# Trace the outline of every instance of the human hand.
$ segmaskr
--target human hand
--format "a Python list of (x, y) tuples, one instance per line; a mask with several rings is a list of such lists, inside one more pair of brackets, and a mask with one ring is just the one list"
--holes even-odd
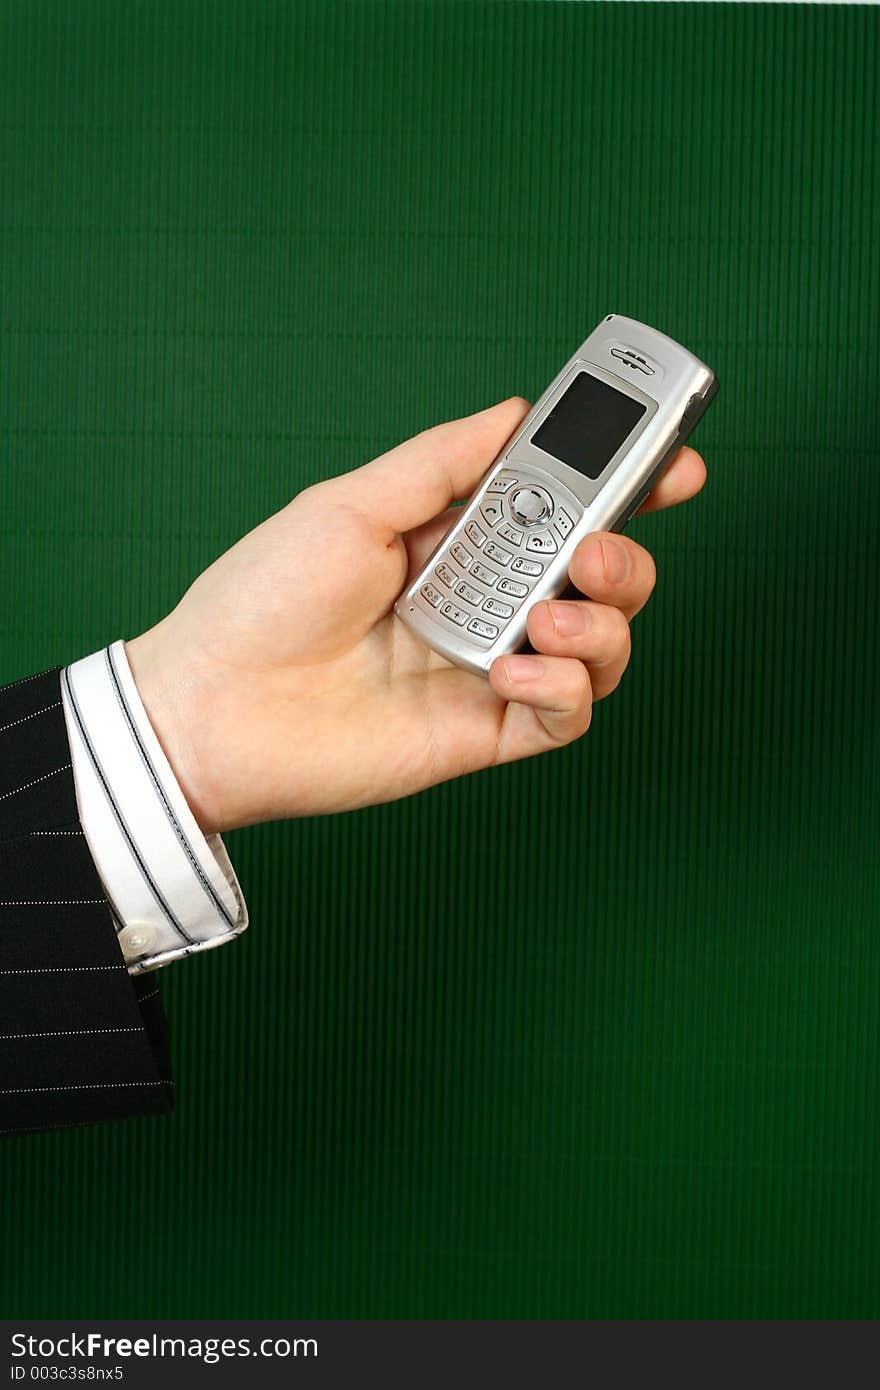
[[(538, 603), (529, 615), (528, 636), (536, 654), (501, 657), (494, 662), (487, 680), (448, 664), (411, 634), (392, 612), (394, 600), (456, 518), (450, 503), (467, 497), (528, 411), (527, 403), (515, 397), (477, 414), (426, 430), (363, 467), (307, 489), (238, 542), (198, 577), (173, 611), (150, 630), (126, 644), (128, 659), (149, 717), (194, 814), (205, 834), (262, 821), (348, 810), (398, 798), (452, 777), (564, 745), (586, 732), (593, 703), (616, 688), (630, 656), (629, 620), (647, 603), (655, 581), (654, 563), (647, 550), (623, 535), (594, 534), (581, 541), (572, 558), (569, 577), (585, 599)], [(644, 513), (681, 502), (698, 492), (706, 477), (703, 462), (694, 449), (682, 448), (641, 509)]]

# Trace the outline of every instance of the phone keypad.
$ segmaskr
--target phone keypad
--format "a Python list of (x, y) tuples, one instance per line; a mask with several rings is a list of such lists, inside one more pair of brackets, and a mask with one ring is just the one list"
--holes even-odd
[(443, 601), (443, 595), (430, 583), (426, 583), (420, 588), (420, 593), (425, 600), (434, 608), (439, 608)]
[(466, 612), (451, 602), (446, 602), (441, 610), (443, 616), (447, 617), (457, 625), (462, 626), (467, 623), (470, 615)]
[(496, 625), (488, 623), (479, 619), (473, 619), (468, 626), (468, 631), (486, 639), (492, 640), (498, 636), (499, 629)]
[[(526, 599), (545, 570), (546, 560), (538, 556), (554, 557), (573, 531), (581, 515), (576, 498), (560, 485), (555, 486), (539, 474), (531, 478), (527, 469), (525, 478), (504, 472), (493, 478), (475, 512), (455, 534), (457, 539), (437, 557), (434, 567), (435, 582), (423, 583), (417, 593), (421, 601), (435, 611), (436, 617), (466, 630), (470, 638), (492, 644)], [(510, 506), (516, 484), (536, 490), (538, 484), (553, 502), (546, 519), (526, 528), (516, 525)], [(504, 541), (511, 549), (505, 549), (499, 542)]]
[(478, 607), (483, 603), (483, 595), (477, 590), (465, 582), (461, 582), (456, 589), (456, 594), (472, 605)]
[(479, 563), (475, 563), (471, 571), (472, 577), (488, 587), (494, 586), (499, 576), (493, 571), (487, 567)]
[(447, 564), (441, 563), (436, 567), (435, 572), (438, 577), (445, 586), (451, 589), (455, 588), (458, 581), (458, 577), (455, 571)]
[(529, 591), (529, 587), (527, 584), (505, 578), (498, 583), (498, 592), (520, 598), (526, 596)]
[(558, 551), (558, 544), (556, 540), (549, 531), (529, 536), (526, 545), (526, 550), (531, 552), (544, 553), (554, 553)]
[(520, 557), (516, 557), (513, 562), (511, 568), (514, 572), (525, 575), (533, 578), (543, 572), (544, 566), (540, 561), (531, 560)]
[(505, 522), (499, 526), (497, 532), (498, 536), (517, 546), (521, 545), (523, 538), (523, 532), (513, 527)]
[(483, 607), (485, 612), (500, 618), (506, 619), (512, 616), (514, 609), (512, 605), (493, 599), (487, 599)]
[(486, 545), (484, 553), (487, 557), (496, 563), (503, 566), (507, 566), (510, 562), (512, 558), (511, 554), (491, 541)]

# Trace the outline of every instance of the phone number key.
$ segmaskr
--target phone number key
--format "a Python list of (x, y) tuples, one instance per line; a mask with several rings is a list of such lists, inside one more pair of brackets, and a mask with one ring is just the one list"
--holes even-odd
[(506, 551), (493, 543), (488, 543), (485, 548), (484, 553), (487, 558), (502, 566), (508, 565), (512, 558), (511, 553)]
[(421, 587), (420, 592), (421, 596), (434, 608), (438, 608), (443, 601), (443, 596), (432, 584), (426, 583)]
[(492, 640), (498, 636), (498, 627), (490, 623), (485, 622), (479, 619), (473, 619), (468, 626), (468, 631), (487, 640)]
[(457, 625), (462, 626), (467, 622), (470, 615), (459, 607), (446, 601), (441, 610), (442, 615), (453, 622)]

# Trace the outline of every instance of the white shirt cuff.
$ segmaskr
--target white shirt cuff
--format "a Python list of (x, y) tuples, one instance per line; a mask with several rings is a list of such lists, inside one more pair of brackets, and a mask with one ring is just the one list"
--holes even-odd
[(131, 974), (147, 971), (189, 954), (222, 944), (245, 930), (249, 920), (241, 890), (219, 835), (205, 837), (198, 827), (150, 723), (131, 674), (122, 639), (64, 669), (60, 681), (81, 825), (117, 922), (118, 938)]

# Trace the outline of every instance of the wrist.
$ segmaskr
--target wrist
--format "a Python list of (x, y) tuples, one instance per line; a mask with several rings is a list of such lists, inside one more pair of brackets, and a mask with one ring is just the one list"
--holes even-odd
[(208, 835), (219, 832), (222, 828), (211, 789), (203, 748), (207, 714), (202, 693), (204, 684), (195, 669), (188, 669), (172, 654), (179, 645), (169, 640), (168, 619), (163, 619), (159, 624), (125, 644), (125, 652), (134, 681), (148, 718), (184, 797), (203, 834)]

